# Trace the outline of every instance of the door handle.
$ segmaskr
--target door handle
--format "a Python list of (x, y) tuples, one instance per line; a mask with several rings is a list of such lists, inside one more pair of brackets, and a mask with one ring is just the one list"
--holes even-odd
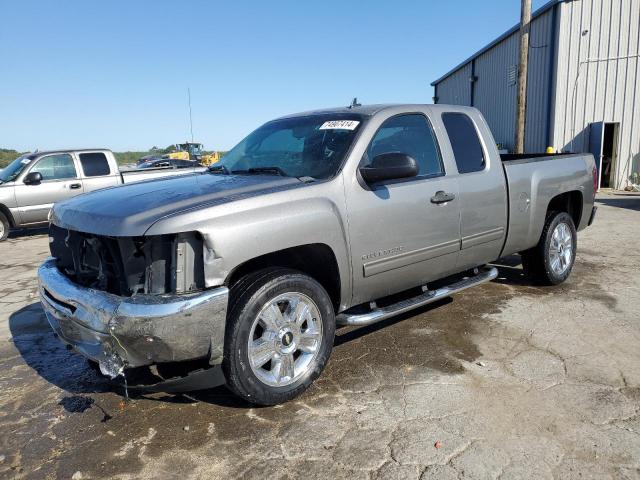
[(77, 183), (76, 183), (69, 185), (69, 188), (72, 189), (77, 189), (81, 188), (81, 184)]
[(437, 204), (441, 204), (449, 202), (455, 199), (455, 194), (451, 193), (447, 193), (443, 191), (437, 191), (434, 196), (431, 197), (431, 203)]

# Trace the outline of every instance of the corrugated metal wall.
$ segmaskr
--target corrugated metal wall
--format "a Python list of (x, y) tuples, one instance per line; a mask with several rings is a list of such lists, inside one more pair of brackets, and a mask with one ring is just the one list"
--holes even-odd
[(476, 59), (476, 64), (475, 68), (477, 79), (475, 86), (474, 105), (482, 112), (490, 126), (496, 141), (503, 148), (512, 150), (514, 145), (517, 81), (517, 64), (519, 40), (517, 35), (511, 35)]
[(437, 103), (446, 104), (464, 105), (469, 106), (471, 101), (470, 92), (471, 85), (470, 81), (471, 73), (471, 63), (465, 65), (450, 76), (445, 79), (442, 83), (438, 84), (436, 93), (437, 97)]
[[(550, 143), (551, 139), (550, 124), (552, 104), (550, 96), (553, 92), (555, 77), (555, 67), (554, 62), (557, 49), (557, 31), (553, 24), (558, 22), (556, 6), (536, 18), (532, 24), (530, 38), (529, 65), (527, 91), (527, 111), (525, 141), (525, 151), (532, 152), (543, 152)], [(514, 108), (514, 133), (515, 137), (515, 106)]]
[(554, 146), (565, 150), (589, 151), (589, 125), (594, 122), (619, 122), (619, 141), (618, 162), (615, 169), (614, 186), (621, 189), (627, 184), (633, 172), (640, 172), (640, 58), (640, 0), (583, 0), (561, 4), (560, 17), (561, 24), (558, 57), (556, 103), (554, 129)]
[[(464, 105), (472, 105), (471, 84), (469, 80), (473, 70), (477, 79), (474, 86), (473, 105), (479, 109), (487, 119), (497, 142), (507, 149), (512, 150), (514, 146), (519, 34), (514, 32), (486, 51), (482, 53), (453, 74), (437, 84), (438, 103)], [(544, 151), (547, 145), (548, 133), (549, 89), (552, 83), (552, 64), (554, 45), (553, 30), (552, 26), (554, 17), (553, 8), (532, 19), (531, 30), (531, 46), (529, 58), (527, 128), (525, 148), (529, 151)]]
[[(640, 0), (575, 0), (552, 4), (532, 20), (527, 99), (526, 152), (540, 152), (550, 145), (559, 150), (589, 151), (589, 131), (591, 122), (619, 122), (618, 162), (615, 167), (614, 186), (619, 189), (628, 184), (633, 172), (640, 174), (640, 36)], [(485, 115), (497, 141), (509, 150), (513, 150), (515, 131), (516, 85), (513, 77), (518, 55), (518, 32), (514, 31), (437, 84), (438, 103), (447, 103), (476, 106)], [(477, 79), (472, 95), (470, 78), (473, 70)]]

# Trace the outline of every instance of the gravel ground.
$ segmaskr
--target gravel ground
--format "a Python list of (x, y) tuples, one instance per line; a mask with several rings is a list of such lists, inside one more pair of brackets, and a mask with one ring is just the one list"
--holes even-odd
[(595, 225), (580, 234), (577, 263), (568, 283), (554, 288), (532, 287), (522, 273), (517, 255), (501, 260), (499, 279), (429, 307), (369, 328), (340, 330), (329, 366), (313, 387), (300, 398), (280, 407), (254, 408), (235, 399), (223, 388), (186, 395), (153, 394), (124, 402), (122, 392), (101, 380), (79, 355), (66, 351), (50, 332), (36, 294), (36, 268), (48, 253), (47, 236), (41, 232), (15, 236), (0, 246), (0, 477), (6, 478), (323, 478), (503, 478), (640, 478), (640, 196), (601, 195)]

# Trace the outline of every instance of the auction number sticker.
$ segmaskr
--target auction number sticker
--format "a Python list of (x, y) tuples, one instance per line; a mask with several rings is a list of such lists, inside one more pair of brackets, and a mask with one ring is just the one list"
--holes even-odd
[(336, 120), (332, 121), (328, 121), (322, 124), (319, 130), (336, 129), (349, 130), (353, 130), (359, 125), (360, 121), (350, 120)]

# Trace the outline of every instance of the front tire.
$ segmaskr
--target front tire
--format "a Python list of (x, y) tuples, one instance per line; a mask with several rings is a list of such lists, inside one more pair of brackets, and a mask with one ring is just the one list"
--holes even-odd
[(255, 404), (264, 405), (273, 405), (285, 402), (297, 396), (307, 389), (323, 370), (331, 352), (335, 333), (335, 315), (331, 299), (323, 287), (312, 278), (298, 271), (278, 268), (260, 271), (242, 279), (231, 289), (230, 308), (225, 335), (225, 352), (223, 367), (228, 386), (238, 395)]
[(10, 228), (10, 224), (8, 220), (5, 215), (1, 212), (0, 213), (0, 242), (5, 241), (7, 238), (9, 234)]
[(573, 220), (570, 215), (565, 212), (550, 212), (547, 217), (540, 240), (537, 246), (521, 253), (523, 267), (527, 275), (536, 283), (543, 285), (556, 285), (564, 282), (569, 276), (574, 265), (577, 247), (577, 233)]

